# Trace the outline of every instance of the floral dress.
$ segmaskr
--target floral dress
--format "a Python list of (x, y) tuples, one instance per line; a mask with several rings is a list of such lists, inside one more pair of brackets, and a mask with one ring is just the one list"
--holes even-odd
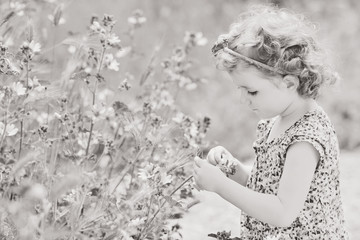
[(306, 113), (280, 136), (269, 141), (267, 139), (275, 119), (263, 120), (259, 122), (257, 131), (258, 137), (253, 146), (256, 154), (256, 159), (250, 176), (247, 183), (247, 187), (255, 191), (266, 194), (277, 194), (280, 180), (283, 170), (285, 162), (287, 150), (292, 143), (306, 141), (313, 145), (320, 155), (320, 158), (303, 208), (298, 216), (292, 224), (288, 227), (275, 227), (260, 221), (250, 216), (243, 212), (241, 220), (241, 239), (252, 240), (271, 239), (332, 240), (348, 239), (344, 224), (344, 217), (340, 195), (339, 180), (339, 150), (337, 138), (333, 127), (326, 113), (320, 107)]

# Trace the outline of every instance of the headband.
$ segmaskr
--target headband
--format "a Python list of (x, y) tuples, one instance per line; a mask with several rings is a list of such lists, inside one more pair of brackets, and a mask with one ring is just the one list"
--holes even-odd
[(220, 41), (215, 43), (212, 49), (213, 54), (216, 56), (218, 51), (221, 50), (222, 50), (241, 59), (249, 64), (254, 65), (255, 67), (263, 69), (280, 74), (280, 75), (284, 75), (288, 74), (287, 72), (283, 70), (278, 68), (272, 67), (263, 63), (248, 57), (233, 50), (228, 47), (228, 39), (225, 38)]

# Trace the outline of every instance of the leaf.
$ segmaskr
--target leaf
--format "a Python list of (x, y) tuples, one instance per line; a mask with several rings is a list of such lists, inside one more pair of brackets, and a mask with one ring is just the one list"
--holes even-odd
[(71, 75), (70, 79), (78, 80), (82, 80), (87, 79), (92, 75), (84, 71), (78, 71), (80, 72), (76, 72)]
[(182, 207), (181, 203), (175, 200), (170, 196), (164, 196), (164, 199), (169, 203), (170, 207), (175, 207), (173, 206)]
[(11, 19), (15, 14), (15, 12), (13, 11), (11, 12), (7, 15), (6, 16), (1, 22), (0, 25), (0, 27)]

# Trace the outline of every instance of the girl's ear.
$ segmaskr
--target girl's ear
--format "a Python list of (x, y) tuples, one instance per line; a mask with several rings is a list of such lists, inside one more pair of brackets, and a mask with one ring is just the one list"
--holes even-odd
[(297, 90), (297, 89), (299, 85), (299, 78), (297, 76), (291, 75), (285, 75), (287, 76), (283, 77), (283, 86), (290, 90)]

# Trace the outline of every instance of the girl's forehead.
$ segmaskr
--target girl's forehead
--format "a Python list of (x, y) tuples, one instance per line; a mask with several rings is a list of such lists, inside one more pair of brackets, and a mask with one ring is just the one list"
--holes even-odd
[(230, 75), (233, 81), (236, 86), (245, 88), (250, 89), (267, 87), (270, 84), (272, 84), (270, 80), (264, 77), (258, 70), (254, 69), (240, 69), (231, 73)]
[(279, 75), (275, 75), (267, 74), (257, 68), (253, 66), (249, 66), (245, 67), (241, 66), (238, 65), (238, 66), (230, 75), (235, 85), (239, 87), (254, 88), (274, 88), (272, 87), (278, 88), (279, 84), (283, 81), (283, 76)]

